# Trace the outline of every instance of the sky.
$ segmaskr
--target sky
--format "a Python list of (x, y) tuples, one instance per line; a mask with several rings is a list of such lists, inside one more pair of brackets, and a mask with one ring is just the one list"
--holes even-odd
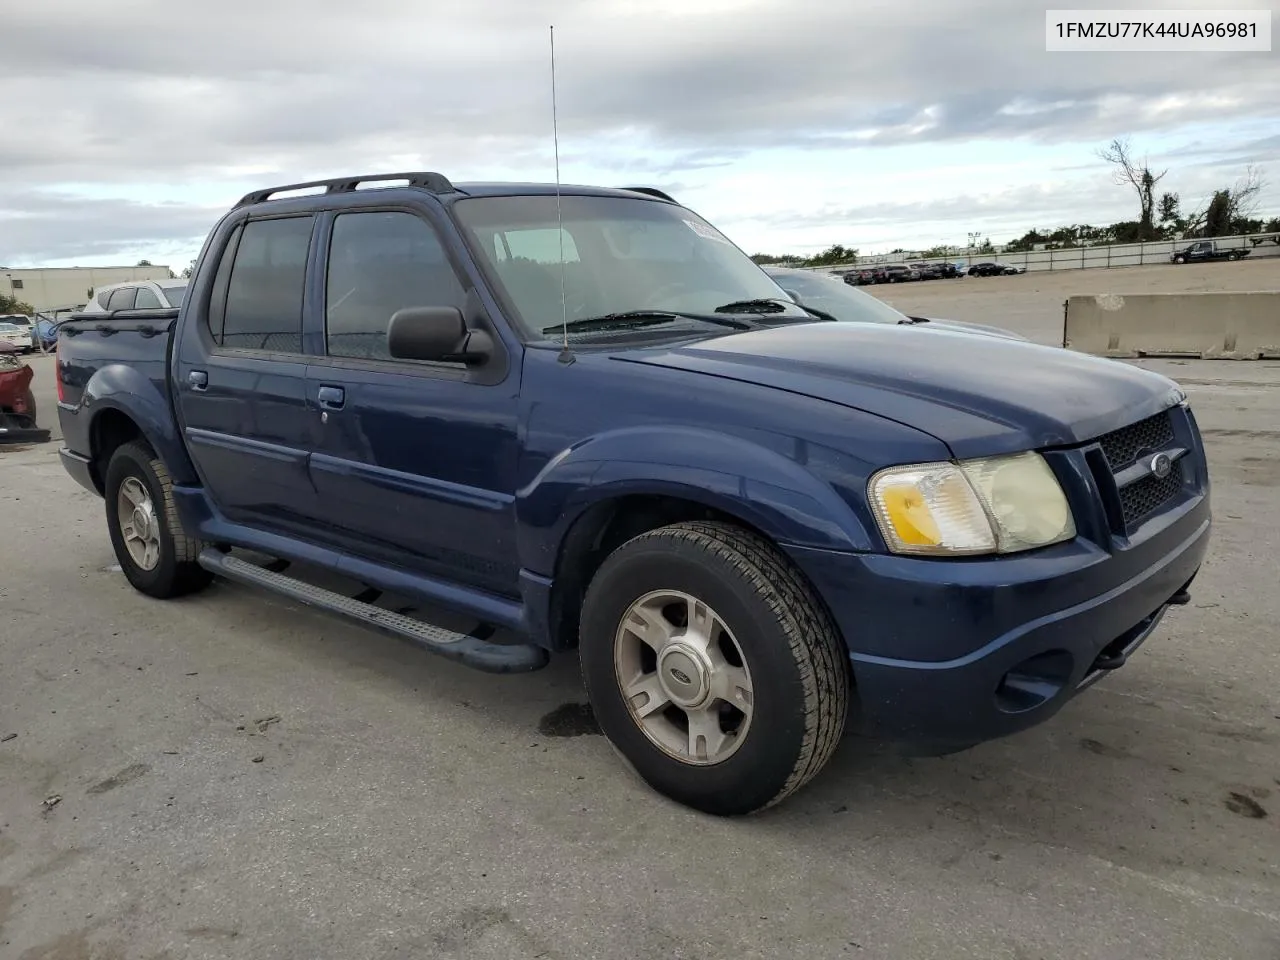
[[(561, 174), (564, 183), (659, 186), (714, 223), (748, 252), (812, 254), (836, 242), (869, 253), (964, 243), (972, 230), (1001, 243), (1034, 228), (1137, 218), (1136, 199), (1095, 155), (1112, 137), (1128, 137), (1189, 211), (1255, 164), (1266, 180), (1259, 213), (1280, 217), (1280, 53), (1046, 53), (1044, 3), (1004, 0), (478, 0), (454, 7), (437, 0), (220, 0), (1, 0), (0, 264), (12, 267), (123, 264), (144, 258), (180, 269), (196, 256), (208, 228), (245, 192), (266, 186), (355, 173), (434, 169), (454, 180), (554, 180), (548, 26), (554, 23)], [(1222, 3), (1130, 0), (1129, 7), (1206, 8)], [(1280, 25), (1280, 0), (1229, 0), (1232, 8), (1270, 9)]]

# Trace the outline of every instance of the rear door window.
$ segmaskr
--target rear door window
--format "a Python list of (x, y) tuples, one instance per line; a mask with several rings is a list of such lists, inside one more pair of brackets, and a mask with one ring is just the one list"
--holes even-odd
[(136, 309), (157, 309), (162, 307), (158, 297), (147, 287), (137, 288), (137, 294), (135, 306)]
[(224, 347), (287, 353), (302, 353), (303, 299), (306, 267), (315, 217), (304, 216), (252, 221), (245, 224), (236, 251), (226, 295), (221, 326), (214, 325), (216, 341)]
[(135, 309), (136, 288), (130, 287), (119, 288), (111, 292), (107, 304), (107, 309), (111, 311)]

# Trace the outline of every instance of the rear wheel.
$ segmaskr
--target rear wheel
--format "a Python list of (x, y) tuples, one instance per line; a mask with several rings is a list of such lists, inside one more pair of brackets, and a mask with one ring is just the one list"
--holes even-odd
[(717, 815), (746, 814), (775, 804), (808, 782), (825, 766), (839, 742), (848, 711), (849, 681), (843, 646), (832, 622), (802, 577), (771, 544), (730, 524), (700, 522), (671, 525), (637, 536), (610, 555), (592, 581), (583, 606), (580, 656), (587, 690), (603, 732), (647, 784), (678, 802)]
[(163, 599), (198, 591), (212, 580), (212, 575), (196, 562), (202, 543), (188, 535), (181, 524), (172, 495), (172, 484), (166, 467), (148, 446), (139, 441), (121, 445), (111, 457), (106, 473), (104, 493), (108, 529), (116, 556), (127, 579), (140, 592)]

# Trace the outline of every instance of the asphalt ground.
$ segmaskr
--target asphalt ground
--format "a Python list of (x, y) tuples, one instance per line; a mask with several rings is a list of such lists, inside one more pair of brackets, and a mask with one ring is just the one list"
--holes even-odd
[[(224, 582), (183, 601), (158, 603), (133, 592), (115, 567), (99, 501), (65, 476), (52, 443), (0, 453), (0, 960), (532, 958), (1071, 958), (1075, 959), (1280, 958), (1280, 455), (1280, 362), (1151, 361), (1185, 385), (1205, 434), (1214, 484), (1215, 539), (1188, 606), (1173, 610), (1136, 657), (1038, 728), (943, 759), (914, 759), (849, 739), (820, 779), (773, 811), (732, 822), (701, 816), (651, 793), (627, 772), (578, 707), (584, 697), (572, 656), (526, 677), (483, 676), (273, 597)], [(900, 304), (923, 302), (933, 315), (1001, 324), (1050, 341), (1063, 290), (1036, 276), (924, 283), (873, 291)], [(56, 428), (50, 359), (33, 360), (43, 425)], [(1088, 292), (1135, 292), (1116, 271), (1069, 275)], [(1220, 271), (1262, 267), (1249, 263), (1139, 271), (1183, 271), (1183, 282), (1225, 283)]]

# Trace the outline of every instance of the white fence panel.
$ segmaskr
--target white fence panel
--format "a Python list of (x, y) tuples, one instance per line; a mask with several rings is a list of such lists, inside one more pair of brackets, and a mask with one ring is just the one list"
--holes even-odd
[[(1144, 243), (1081, 247), (999, 254), (985, 254), (962, 252), (952, 257), (934, 258), (904, 257), (899, 254), (885, 254), (862, 257), (854, 265), (814, 268), (828, 272), (843, 272), (853, 268), (862, 268), (901, 263), (928, 263), (957, 262), (965, 264), (994, 260), (1014, 266), (1025, 267), (1027, 272), (1126, 267), (1170, 263), (1173, 252), (1186, 247), (1196, 241), (1192, 239), (1152, 241)], [(1247, 250), (1249, 260), (1280, 257), (1280, 235), (1273, 233), (1211, 238), (1220, 248)]]

